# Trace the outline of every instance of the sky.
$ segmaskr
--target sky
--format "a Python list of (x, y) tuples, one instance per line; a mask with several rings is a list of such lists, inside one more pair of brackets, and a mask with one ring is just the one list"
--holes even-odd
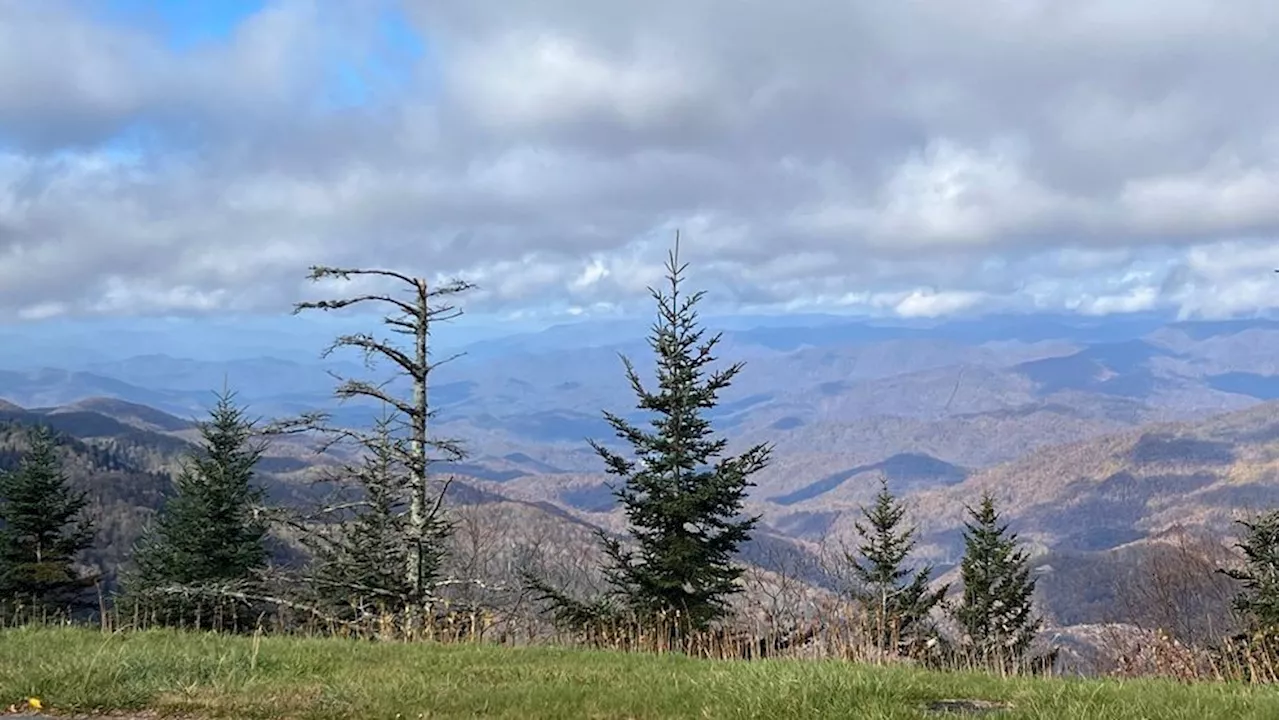
[(631, 313), (646, 307), (676, 229), (691, 277), (717, 313), (839, 312), (915, 319), (990, 312), (1175, 313), (1186, 318), (1248, 315), (1276, 308), (1278, 253), (1277, 3), (1273, 0), (971, 0), (959, 2), (848, 0), (650, 0), (644, 3), (589, 0), (0, 0), (0, 323), (128, 322), (136, 318), (282, 317), (294, 302), (340, 291), (306, 282), (309, 264), (392, 268), (436, 278), (463, 277), (479, 285), (464, 304), (484, 322), (545, 323)]

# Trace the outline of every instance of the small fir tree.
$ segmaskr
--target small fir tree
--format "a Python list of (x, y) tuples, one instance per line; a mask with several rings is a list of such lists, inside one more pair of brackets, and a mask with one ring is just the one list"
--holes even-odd
[(857, 556), (846, 555), (858, 584), (853, 593), (868, 611), (869, 630), (880, 652), (893, 651), (906, 655), (917, 655), (929, 640), (937, 638), (928, 615), (942, 601), (948, 586), (930, 591), (929, 584), (933, 568), (929, 564), (912, 573), (906, 562), (916, 543), (916, 527), (904, 526), (906, 507), (891, 494), (883, 478), (880, 489), (871, 506), (861, 508), (863, 519), (854, 523), (862, 539)]
[(259, 513), (265, 491), (255, 483), (255, 468), (265, 450), (265, 443), (256, 437), (256, 426), (233, 401), (233, 393), (220, 393), (207, 421), (200, 424), (201, 446), (188, 456), (174, 483), (174, 491), (134, 548), (135, 570), (126, 581), (131, 594), (150, 596), (149, 605), (162, 607), (173, 621), (189, 622), (203, 608), (200, 603), (161, 601), (161, 597), (181, 589), (196, 591), (237, 586), (241, 591), (255, 582), (255, 573), (266, 566), (266, 523)]
[(76, 557), (92, 544), (93, 528), (83, 513), (88, 503), (86, 493), (72, 489), (61, 465), (55, 434), (48, 427), (38, 427), (29, 432), (29, 448), (14, 471), (0, 473), (0, 604), (8, 602), (49, 610), (77, 609), (92, 578), (82, 577), (75, 567)]
[[(339, 497), (325, 507), (318, 528), (304, 537), (304, 542), (312, 548), (313, 561), (302, 584), (313, 588), (322, 606), (339, 617), (353, 619), (374, 613), (403, 611), (417, 603), (415, 588), (404, 572), (410, 550), (408, 499), (411, 477), (401, 461), (403, 453), (397, 452), (391, 417), (383, 416), (363, 443), (364, 452), (361, 464), (344, 468), (342, 490), (354, 494), (355, 498)], [(434, 538), (426, 545), (434, 551), (423, 558), (429, 577), (438, 575), (449, 530), (442, 519), (437, 519), (439, 525)]]
[(966, 648), (978, 661), (1006, 666), (1017, 663), (1026, 653), (1040, 626), (1040, 619), (1033, 613), (1032, 600), (1036, 585), (1025, 551), (1020, 549), (1017, 536), (1002, 523), (993, 496), (984, 492), (978, 508), (966, 508), (970, 516), (964, 531), (965, 553), (961, 563), (963, 590), (962, 603), (954, 615), (963, 632)]
[[(720, 334), (705, 338), (695, 310), (704, 293), (683, 294), (681, 286), (686, 265), (679, 264), (679, 236), (667, 262), (667, 292), (650, 289), (659, 313), (648, 342), (656, 355), (656, 390), (646, 389), (629, 358), (623, 357), (626, 375), (638, 399), (637, 408), (653, 414), (649, 429), (638, 427), (620, 416), (606, 411), (605, 419), (632, 450), (632, 460), (592, 440), (591, 445), (605, 463), (607, 472), (623, 480), (614, 492), (624, 508), (635, 547), (628, 548), (617, 538), (600, 535), (608, 563), (605, 576), (625, 609), (645, 622), (660, 618), (682, 629), (701, 630), (726, 615), (728, 599), (738, 591), (742, 569), (732, 560), (758, 520), (741, 514), (751, 476), (768, 464), (770, 447), (759, 444), (736, 456), (723, 457), (728, 440), (715, 437), (706, 413), (743, 367), (741, 362), (710, 372)], [(582, 619), (597, 616), (608, 605), (574, 603), (535, 582), (562, 617)]]
[(1277, 553), (1280, 542), (1280, 511), (1273, 510), (1252, 519), (1238, 522), (1244, 529), (1243, 538), (1236, 545), (1245, 555), (1245, 567), (1222, 571), (1242, 583), (1242, 588), (1233, 601), (1234, 608), (1246, 618), (1253, 632), (1273, 637), (1280, 631), (1280, 611), (1277, 606), (1280, 593), (1277, 582), (1280, 560)]

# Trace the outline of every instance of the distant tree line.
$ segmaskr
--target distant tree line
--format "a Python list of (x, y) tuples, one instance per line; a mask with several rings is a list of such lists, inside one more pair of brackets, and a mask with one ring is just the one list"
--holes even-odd
[[(401, 295), (374, 292), (297, 305), (296, 310), (335, 311), (366, 304), (384, 308), (383, 327), (406, 341), (367, 332), (340, 336), (330, 349), (351, 348), (389, 364), (410, 386), (405, 396), (393, 394), (385, 383), (339, 378), (337, 398), (374, 398), (384, 409), (370, 431), (339, 426), (321, 412), (265, 425), (248, 417), (229, 391), (219, 395), (166, 500), (135, 546), (116, 601), (118, 614), (187, 627), (252, 628), (264, 613), (286, 611), (349, 626), (389, 618), (411, 633), (438, 620), (442, 587), (458, 578), (444, 578), (442, 564), (454, 526), (445, 505), (452, 478), (432, 472), (433, 463), (466, 458), (462, 444), (431, 432), (430, 373), (447, 359), (432, 358), (431, 326), (460, 315), (451, 298), (472, 288), (461, 280), (438, 285), (394, 271), (316, 267), (311, 280), (368, 278), (390, 282), (407, 291)], [(735, 560), (760, 520), (744, 513), (752, 476), (770, 464), (772, 447), (763, 443), (728, 456), (727, 439), (716, 435), (707, 416), (744, 366), (738, 362), (716, 369), (719, 335), (707, 336), (696, 311), (703, 292), (686, 293), (678, 239), (668, 259), (665, 289), (652, 290), (657, 316), (648, 339), (656, 361), (655, 381), (649, 386), (624, 356), (624, 374), (649, 422), (642, 427), (611, 411), (603, 416), (631, 452), (627, 455), (591, 440), (628, 521), (627, 540), (599, 532), (607, 589), (596, 597), (578, 597), (529, 566), (520, 573), (524, 587), (541, 601), (554, 623), (586, 636), (625, 626), (659, 628), (675, 645), (726, 625), (744, 570)], [(855, 582), (850, 597), (863, 609), (861, 631), (878, 654), (1006, 669), (1046, 666), (1053, 654), (1032, 650), (1042, 622), (1032, 603), (1037, 584), (1026, 552), (987, 492), (967, 511), (958, 603), (948, 602), (949, 585), (937, 586), (933, 567), (912, 565), (919, 533), (885, 482), (854, 524), (861, 542), (843, 555)], [(36, 428), (16, 467), (0, 474), (0, 604), (52, 610), (91, 605), (94, 578), (80, 570), (76, 559), (93, 541), (85, 494), (73, 491), (60, 465), (57, 437), (48, 428)], [(320, 439), (322, 450), (344, 443), (354, 451), (320, 479), (329, 490), (323, 500), (305, 508), (269, 507), (255, 471), (272, 435), (302, 434)], [(1277, 625), (1277, 512), (1244, 522), (1242, 567), (1223, 571), (1240, 584), (1234, 607), (1249, 623), (1248, 640), (1275, 647)], [(272, 567), (269, 545), (273, 526), (306, 548), (308, 561), (297, 567)]]

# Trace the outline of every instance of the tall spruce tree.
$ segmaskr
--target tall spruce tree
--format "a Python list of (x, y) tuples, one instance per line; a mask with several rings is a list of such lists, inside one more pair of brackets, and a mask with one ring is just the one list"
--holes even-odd
[(852, 594), (867, 609), (870, 633), (879, 651), (916, 655), (928, 641), (937, 636), (928, 615), (945, 597), (948, 586), (933, 590), (928, 589), (933, 567), (928, 564), (912, 573), (906, 562), (916, 545), (916, 527), (905, 525), (906, 507), (891, 494), (883, 478), (880, 488), (871, 506), (860, 509), (863, 519), (854, 523), (862, 539), (857, 556), (845, 553), (858, 584)]
[[(184, 602), (174, 591), (253, 586), (256, 572), (267, 565), (265, 541), (267, 526), (259, 511), (265, 492), (255, 481), (255, 468), (264, 453), (265, 443), (257, 437), (256, 426), (234, 402), (234, 394), (225, 391), (219, 395), (207, 421), (200, 423), (201, 445), (187, 457), (174, 483), (174, 491), (135, 545), (133, 557), (135, 568), (126, 578), (126, 589), (136, 598), (149, 596), (152, 607), (162, 607), (173, 621), (189, 622), (204, 606), (199, 602)], [(166, 603), (165, 597), (179, 598)]]
[(1244, 568), (1225, 570), (1226, 574), (1242, 583), (1242, 588), (1233, 601), (1235, 609), (1249, 622), (1251, 631), (1274, 638), (1280, 631), (1280, 591), (1277, 580), (1280, 565), (1280, 511), (1273, 510), (1248, 520), (1238, 521), (1244, 530), (1243, 537), (1236, 545), (1246, 555)]
[(1040, 619), (1033, 613), (1032, 600), (1037, 581), (1029, 575), (1031, 570), (1026, 552), (1019, 548), (1018, 537), (1002, 523), (993, 497), (984, 491), (978, 508), (966, 508), (970, 518), (964, 530), (965, 553), (961, 563), (963, 590), (962, 604), (955, 610), (955, 617), (964, 634), (965, 649), (981, 662), (1012, 666), (1024, 656), (1040, 627)]
[(15, 471), (0, 472), (0, 605), (12, 603), (56, 611), (79, 608), (85, 587), (93, 581), (81, 576), (74, 567), (77, 556), (92, 544), (93, 529), (84, 512), (88, 502), (86, 494), (71, 488), (58, 456), (58, 443), (52, 430), (42, 426), (29, 431), (29, 447)]
[(740, 545), (747, 541), (757, 519), (743, 516), (743, 503), (753, 475), (768, 464), (771, 448), (761, 443), (736, 456), (723, 456), (728, 440), (715, 437), (705, 412), (715, 407), (719, 396), (743, 368), (742, 362), (709, 372), (720, 334), (705, 338), (695, 310), (704, 293), (684, 294), (681, 287), (686, 266), (679, 262), (679, 236), (667, 259), (667, 292), (650, 288), (659, 314), (648, 339), (656, 360), (656, 390), (647, 390), (630, 360), (623, 356), (626, 376), (638, 400), (636, 408), (653, 414), (648, 431), (608, 411), (603, 415), (621, 439), (631, 445), (632, 460), (592, 440), (592, 447), (604, 461), (608, 473), (623, 480), (614, 492), (625, 511), (636, 548), (626, 548), (619, 539), (600, 535), (608, 562), (606, 578), (628, 609), (646, 620), (661, 616), (688, 629), (700, 630), (726, 615), (728, 599), (737, 591), (742, 569), (732, 561)]

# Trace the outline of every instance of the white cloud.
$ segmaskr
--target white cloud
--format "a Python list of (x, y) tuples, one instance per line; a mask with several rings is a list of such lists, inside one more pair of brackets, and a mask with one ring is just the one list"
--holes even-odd
[(915, 290), (894, 305), (894, 310), (897, 315), (904, 317), (935, 317), (952, 314), (958, 311), (972, 308), (984, 299), (982, 293), (957, 291), (947, 292), (936, 292)]
[(17, 313), (17, 317), (21, 320), (42, 320), (57, 317), (63, 315), (67, 312), (67, 308), (64, 304), (55, 302), (47, 302), (34, 305), (18, 308)]
[(109, 276), (103, 282), (99, 301), (89, 309), (93, 313), (113, 314), (139, 306), (151, 305), (165, 307), (171, 312), (207, 312), (218, 309), (235, 306), (227, 301), (225, 290), (206, 291), (187, 285), (175, 285), (159, 282), (149, 282), (133, 278), (124, 278), (117, 276)]
[(460, 273), (482, 285), (468, 303), (510, 314), (615, 312), (645, 301), (677, 227), (696, 282), (713, 290), (710, 302), (756, 308), (844, 307), (910, 316), (1034, 308), (1100, 313), (1162, 308), (1215, 316), (1276, 306), (1277, 194), (1276, 3), (1193, 0), (1051, 3), (835, 3), (807, 0), (798, 6), (706, 0), (638, 4), (445, 0), (403, 2), (427, 50), (399, 84), (379, 85), (364, 107), (327, 103), (337, 63), (406, 64), (379, 36), (379, 11), (402, 3), (275, 0), (223, 40), (180, 51), (152, 32), (96, 18), (82, 2), (0, 3), (0, 309), (24, 315), (210, 313), (227, 307), (279, 311), (314, 289), (302, 279), (310, 263), (393, 266), (440, 277)]
[(1085, 296), (1070, 302), (1067, 306), (1088, 315), (1104, 315), (1116, 313), (1126, 313), (1150, 310), (1157, 307), (1159, 297), (1157, 288), (1145, 285), (1133, 288), (1121, 294), (1097, 296)]
[(587, 289), (597, 284), (610, 276), (610, 270), (600, 258), (593, 258), (576, 278), (570, 284), (571, 289), (579, 291)]
[(1274, 222), (1277, 214), (1277, 198), (1280, 193), (1280, 184), (1275, 171), (1264, 171), (1260, 168), (1210, 168), (1196, 173), (1137, 179), (1125, 184), (1120, 197), (1120, 212), (1129, 218), (1136, 231), (1161, 236), (1185, 234), (1219, 233), (1229, 236)]
[(450, 67), (454, 89), (482, 123), (495, 126), (535, 127), (580, 121), (585, 116), (604, 114), (634, 127), (662, 121), (706, 90), (694, 77), (660, 53), (612, 60), (576, 43), (570, 38), (550, 32), (516, 31), (492, 43), (480, 44), (466, 49)]

